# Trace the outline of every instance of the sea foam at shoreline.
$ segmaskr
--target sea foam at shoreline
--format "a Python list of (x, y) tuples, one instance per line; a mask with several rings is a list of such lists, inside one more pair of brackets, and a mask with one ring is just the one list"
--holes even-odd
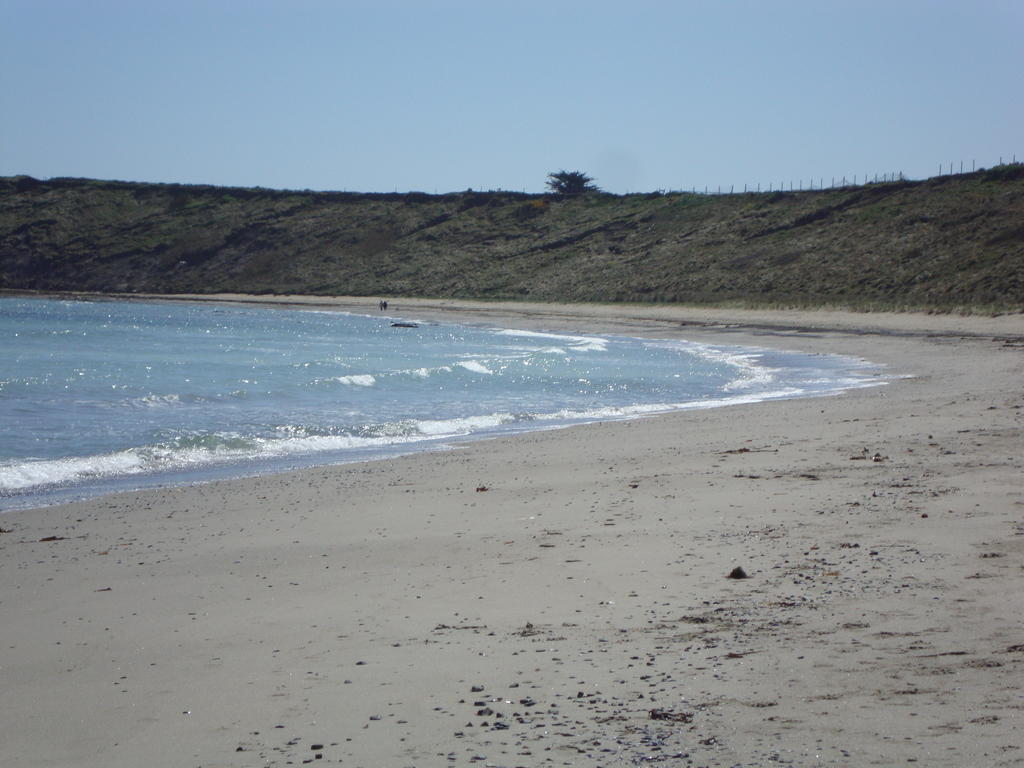
[(0, 509), (22, 508), (131, 488), (176, 484), (390, 456), (473, 438), (608, 419), (634, 418), (655, 413), (780, 398), (822, 395), (880, 383), (878, 367), (850, 358), (659, 340), (420, 323), (418, 327), (394, 327), (392, 317), (180, 303), (98, 302), (0, 298), (0, 452)]

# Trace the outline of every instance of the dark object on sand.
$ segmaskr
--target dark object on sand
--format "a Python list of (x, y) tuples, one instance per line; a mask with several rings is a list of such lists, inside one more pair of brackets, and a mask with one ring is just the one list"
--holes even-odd
[(674, 712), (662, 709), (653, 709), (649, 711), (649, 719), (654, 720), (664, 720), (668, 721), (688, 723), (692, 721), (694, 717), (693, 712)]
[(727, 578), (734, 579), (746, 579), (750, 577), (745, 571), (742, 567), (737, 566), (728, 574)]
[(418, 324), (405, 322), (394, 322), (390, 324), (392, 327), (409, 328), (415, 328), (419, 327)]

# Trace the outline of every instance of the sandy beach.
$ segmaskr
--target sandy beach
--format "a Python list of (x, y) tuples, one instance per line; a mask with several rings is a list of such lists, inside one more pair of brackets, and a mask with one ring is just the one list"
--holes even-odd
[[(886, 365), (887, 383), (832, 397), (733, 406), (519, 435), (383, 461), (107, 497), (0, 516), (0, 764), (7, 766), (350, 766), (874, 766), (1024, 767), (1024, 318), (521, 304), (391, 299), (390, 315), (510, 327), (671, 338), (855, 356)], [(377, 300), (224, 296), (218, 299), (377, 313)]]

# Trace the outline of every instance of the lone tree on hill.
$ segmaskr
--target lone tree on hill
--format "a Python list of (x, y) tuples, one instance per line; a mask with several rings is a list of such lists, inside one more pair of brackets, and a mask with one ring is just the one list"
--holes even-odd
[(579, 171), (571, 171), (561, 170), (554, 173), (549, 173), (546, 185), (553, 192), (559, 194), (578, 194), (601, 191), (598, 187), (592, 183), (594, 179)]

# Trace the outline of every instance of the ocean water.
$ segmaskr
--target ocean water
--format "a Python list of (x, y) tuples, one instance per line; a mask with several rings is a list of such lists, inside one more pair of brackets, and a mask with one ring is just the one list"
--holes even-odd
[(0, 297), (0, 510), (36, 506), (127, 489), (171, 485), (382, 457), (505, 433), (777, 398), (824, 395), (881, 382), (880, 371), (866, 362), (848, 358), (598, 335), (577, 335), (431, 323), (412, 328), (392, 326), (416, 318), (190, 303), (29, 299)]

